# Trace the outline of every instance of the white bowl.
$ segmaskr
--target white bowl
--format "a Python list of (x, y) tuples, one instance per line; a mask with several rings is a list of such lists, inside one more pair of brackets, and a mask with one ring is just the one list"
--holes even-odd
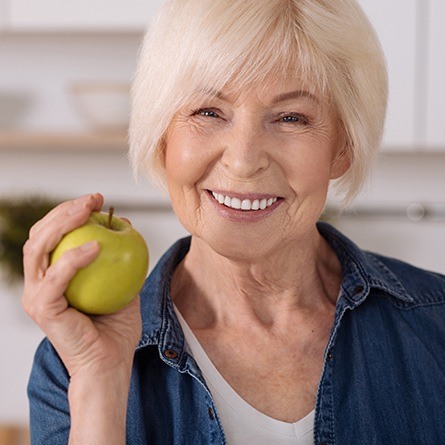
[(127, 130), (129, 121), (130, 101), (130, 85), (127, 83), (103, 82), (77, 82), (70, 85), (70, 91), (75, 109), (91, 130), (103, 132), (123, 132)]

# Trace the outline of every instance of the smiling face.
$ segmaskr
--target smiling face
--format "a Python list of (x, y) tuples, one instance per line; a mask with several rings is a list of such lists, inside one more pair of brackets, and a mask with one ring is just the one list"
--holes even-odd
[(340, 177), (347, 169), (349, 164), (347, 158), (340, 155), (344, 147), (340, 142), (337, 120), (331, 106), (296, 84), (294, 80), (286, 79), (282, 81), (270, 82), (264, 87), (250, 89), (239, 94), (230, 89), (199, 99), (178, 111), (167, 133), (165, 162), (169, 191), (174, 210), (187, 230), (224, 256), (244, 259), (259, 257), (308, 239), (317, 232), (315, 225), (323, 209), (330, 180)]

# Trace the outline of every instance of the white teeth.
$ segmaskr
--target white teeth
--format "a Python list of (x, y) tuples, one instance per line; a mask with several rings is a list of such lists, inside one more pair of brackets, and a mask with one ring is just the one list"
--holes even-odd
[(224, 204), (225, 206), (239, 210), (239, 209), (248, 211), (249, 210), (263, 210), (275, 203), (277, 201), (277, 197), (271, 198), (256, 199), (252, 200), (248, 199), (241, 200), (238, 198), (233, 198), (214, 192), (212, 192), (213, 197), (221, 204)]
[(241, 209), (241, 200), (237, 198), (232, 198), (231, 203), (231, 207), (235, 209)]
[(245, 199), (242, 201), (241, 208), (243, 210), (251, 210), (251, 201), (249, 199)]

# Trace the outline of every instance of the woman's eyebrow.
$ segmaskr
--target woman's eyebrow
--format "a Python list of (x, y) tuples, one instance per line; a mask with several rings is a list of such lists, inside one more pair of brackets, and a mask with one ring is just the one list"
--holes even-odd
[(226, 96), (220, 91), (208, 88), (204, 89), (199, 89), (195, 92), (195, 96), (198, 97), (213, 98), (217, 98), (227, 102), (228, 100), (227, 96)]
[(319, 99), (314, 95), (308, 91), (304, 90), (295, 90), (285, 93), (281, 94), (273, 98), (272, 101), (273, 104), (281, 102), (292, 99), (296, 99), (304, 97), (308, 98), (318, 103)]
[[(296, 90), (284, 93), (278, 95), (272, 99), (271, 103), (274, 104), (288, 100), (295, 99), (304, 98), (308, 98), (314, 102), (319, 103), (320, 101), (315, 95), (308, 91), (298, 89), (300, 90)], [(209, 98), (217, 98), (221, 100), (226, 102), (230, 102), (230, 96), (228, 96), (221, 91), (212, 89), (203, 89), (197, 91), (197, 96), (203, 96)]]

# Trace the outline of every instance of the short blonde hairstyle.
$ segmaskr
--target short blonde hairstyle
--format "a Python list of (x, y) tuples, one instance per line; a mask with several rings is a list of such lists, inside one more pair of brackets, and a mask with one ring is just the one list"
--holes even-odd
[(167, 0), (148, 28), (140, 53), (138, 67), (132, 87), (132, 107), (129, 135), (129, 158), (135, 174), (143, 173), (165, 187), (165, 168), (164, 164), (165, 134), (176, 112), (191, 101), (198, 91), (219, 91), (229, 83), (240, 89), (262, 83), (271, 76), (291, 72), (313, 92), (331, 98), (340, 118), (346, 148), (351, 160), (351, 167), (337, 182), (337, 190), (343, 197), (344, 202), (349, 202), (358, 192), (365, 181), (381, 143), (387, 104), (387, 77), (385, 63), (380, 44), (370, 23), (355, 0)]

